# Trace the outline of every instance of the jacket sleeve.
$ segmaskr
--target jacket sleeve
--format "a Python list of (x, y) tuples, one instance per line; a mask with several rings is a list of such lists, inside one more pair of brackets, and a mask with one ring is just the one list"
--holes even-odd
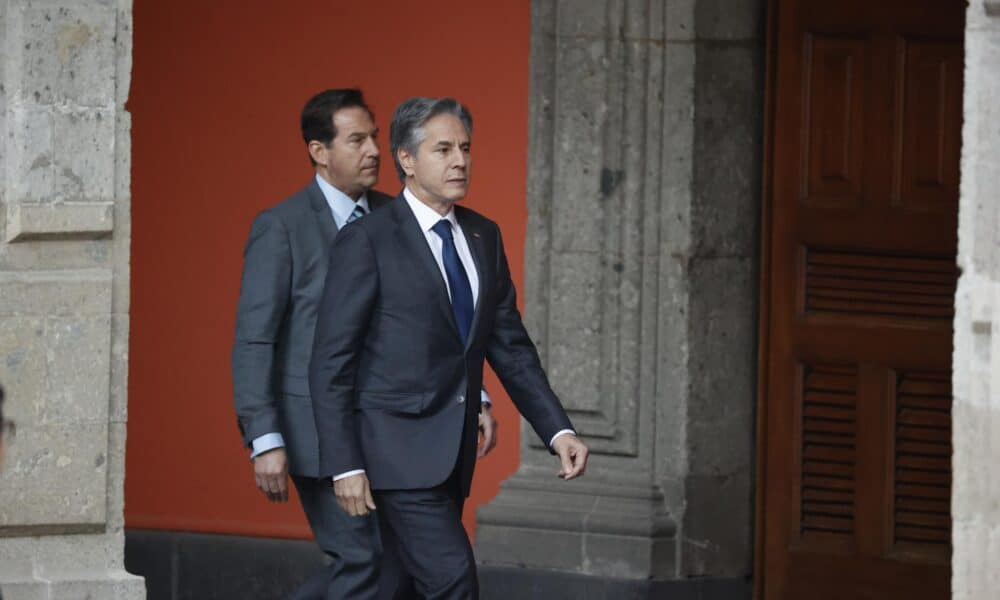
[(239, 427), (245, 445), (250, 446), (253, 440), (267, 433), (281, 433), (274, 384), (275, 347), (289, 300), (291, 281), (291, 257), (287, 231), (282, 222), (271, 213), (263, 212), (254, 219), (244, 253), (244, 261), (236, 321), (235, 339), (232, 352), (232, 372), (235, 408)]
[(343, 228), (336, 237), (330, 251), (329, 268), (319, 309), (309, 370), (310, 391), (318, 435), (321, 477), (330, 477), (365, 467), (357, 436), (354, 416), (356, 375), (360, 356), (379, 289), (377, 265), (371, 243), (364, 228), (357, 223)]
[(496, 231), (498, 265), (495, 315), (493, 331), (486, 349), (486, 358), (519, 411), (524, 416), (547, 448), (554, 434), (564, 429), (573, 429), (571, 422), (550, 385), (539, 358), (537, 351), (526, 330), (516, 304), (516, 295), (500, 233), (498, 227)]

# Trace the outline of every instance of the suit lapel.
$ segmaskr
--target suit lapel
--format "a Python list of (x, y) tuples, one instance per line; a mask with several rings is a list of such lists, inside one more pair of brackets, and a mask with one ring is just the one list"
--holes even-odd
[(337, 231), (335, 223), (329, 206), (318, 184), (314, 178), (307, 188), (307, 193), (309, 197), (312, 208), (318, 213), (317, 216), (323, 238), (325, 249), (329, 248)]
[(375, 190), (369, 190), (366, 196), (368, 201), (369, 209), (371, 211), (378, 209), (392, 201), (392, 197)]
[(416, 218), (402, 194), (385, 210), (393, 210), (395, 219), (397, 223), (397, 233), (396, 238), (403, 247), (405, 255), (411, 257), (421, 266), (419, 278), (432, 283), (435, 288), (437, 303), (456, 338), (461, 339), (452, 309), (446, 285), (436, 261), (428, 245), (427, 239)]
[(489, 272), (483, 265), (487, 264), (482, 232), (466, 217), (466, 213), (460, 207), (456, 207), (456, 217), (461, 227), (477, 270), (478, 282), (478, 294), (473, 317), (466, 343), (466, 349), (468, 349), (475, 335), (482, 313), (489, 282)]

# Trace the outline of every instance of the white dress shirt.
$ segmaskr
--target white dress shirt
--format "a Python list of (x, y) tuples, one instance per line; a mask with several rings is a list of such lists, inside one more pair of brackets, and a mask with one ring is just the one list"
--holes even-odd
[(442, 219), (448, 220), (451, 224), (455, 245), (459, 258), (468, 277), (473, 299), (474, 306), (478, 306), (479, 284), (479, 276), (466, 238), (452, 208), (443, 217), (433, 209), (416, 198), (409, 189), (405, 188), (403, 194), (408, 205), (414, 214), (431, 250), (446, 286), (450, 300), (452, 294), (443, 261), (443, 239), (431, 229)]
[(362, 194), (357, 202), (329, 183), (317, 173), (316, 180), (330, 208), (337, 230), (343, 228), (356, 206), (360, 205), (366, 214), (370, 209), (367, 199), (366, 194)]
[[(424, 234), (448, 290), (450, 300), (451, 292), (443, 260), (443, 239), (432, 229), (440, 220), (445, 219), (451, 223), (456, 250), (468, 277), (472, 292), (474, 305), (478, 305), (479, 287), (479, 276), (464, 233), (455, 216), (454, 208), (450, 209), (443, 217), (437, 212), (419, 200), (409, 189), (405, 187), (403, 195), (408, 205), (414, 214), (419, 225)], [(339, 474), (333, 477), (334, 481), (365, 472), (363, 468)], [(565, 429), (558, 432), (550, 439), (550, 446), (559, 437), (566, 434), (576, 434), (573, 430)]]

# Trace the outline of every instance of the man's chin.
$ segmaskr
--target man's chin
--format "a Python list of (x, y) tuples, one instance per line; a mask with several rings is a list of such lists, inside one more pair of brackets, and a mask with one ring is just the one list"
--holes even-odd
[(447, 196), (450, 201), (455, 202), (459, 201), (463, 199), (467, 196), (468, 188), (466, 184), (462, 186), (453, 186), (448, 192)]

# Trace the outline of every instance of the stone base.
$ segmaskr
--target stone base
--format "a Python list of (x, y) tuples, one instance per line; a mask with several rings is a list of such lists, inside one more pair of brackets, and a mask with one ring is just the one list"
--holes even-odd
[(509, 600), (515, 598), (519, 600), (648, 600), (668, 598), (672, 600), (749, 600), (752, 596), (752, 582), (742, 579), (635, 580), (603, 578), (569, 573), (519, 568), (479, 566), (481, 600)]
[(592, 483), (581, 480), (568, 484), (553, 482), (550, 474), (539, 475), (524, 470), (504, 483), (497, 497), (479, 510), (476, 539), (476, 556), (480, 563), (490, 566), (552, 570), (608, 578), (645, 580), (671, 577), (676, 571), (676, 543), (674, 522), (666, 512), (662, 495), (653, 487), (620, 484)]
[(218, 600), (275, 599), (289, 597), (296, 588), (324, 564), (324, 556), (313, 541), (277, 539), (167, 531), (127, 530), (125, 536), (125, 564), (127, 571), (145, 576), (149, 600), (211, 599)]
[(0, 586), (4, 600), (140, 600), (145, 598), (145, 587), (142, 578), (131, 575), (122, 568), (122, 538), (120, 534), (80, 534), (0, 538)]
[(1, 586), (4, 600), (50, 600), (54, 599), (65, 600), (141, 600), (146, 598), (146, 589), (142, 578), (130, 574), (123, 570), (105, 573), (100, 575), (92, 574), (92, 578), (87, 578), (45, 581), (32, 580), (26, 581), (6, 581)]
[[(324, 564), (324, 557), (312, 541), (288, 540), (164, 531), (130, 530), (126, 532), (125, 563), (129, 572), (144, 575), (148, 591), (147, 600), (176, 600), (192, 598), (210, 598), (214, 600), (233, 600), (286, 598), (307, 578)], [(740, 579), (693, 579), (680, 581), (606, 578), (563, 572), (479, 564), (481, 597), (485, 600), (562, 600), (642, 600), (669, 597), (673, 600), (748, 600), (751, 596), (751, 582)], [(55, 598), (83, 599), (88, 596), (53, 591), (50, 596), (20, 594), (20, 588), (4, 586), (5, 600), (29, 600)], [(124, 596), (114, 588), (87, 588), (102, 591), (89, 596), (95, 599), (140, 598), (144, 596)]]

